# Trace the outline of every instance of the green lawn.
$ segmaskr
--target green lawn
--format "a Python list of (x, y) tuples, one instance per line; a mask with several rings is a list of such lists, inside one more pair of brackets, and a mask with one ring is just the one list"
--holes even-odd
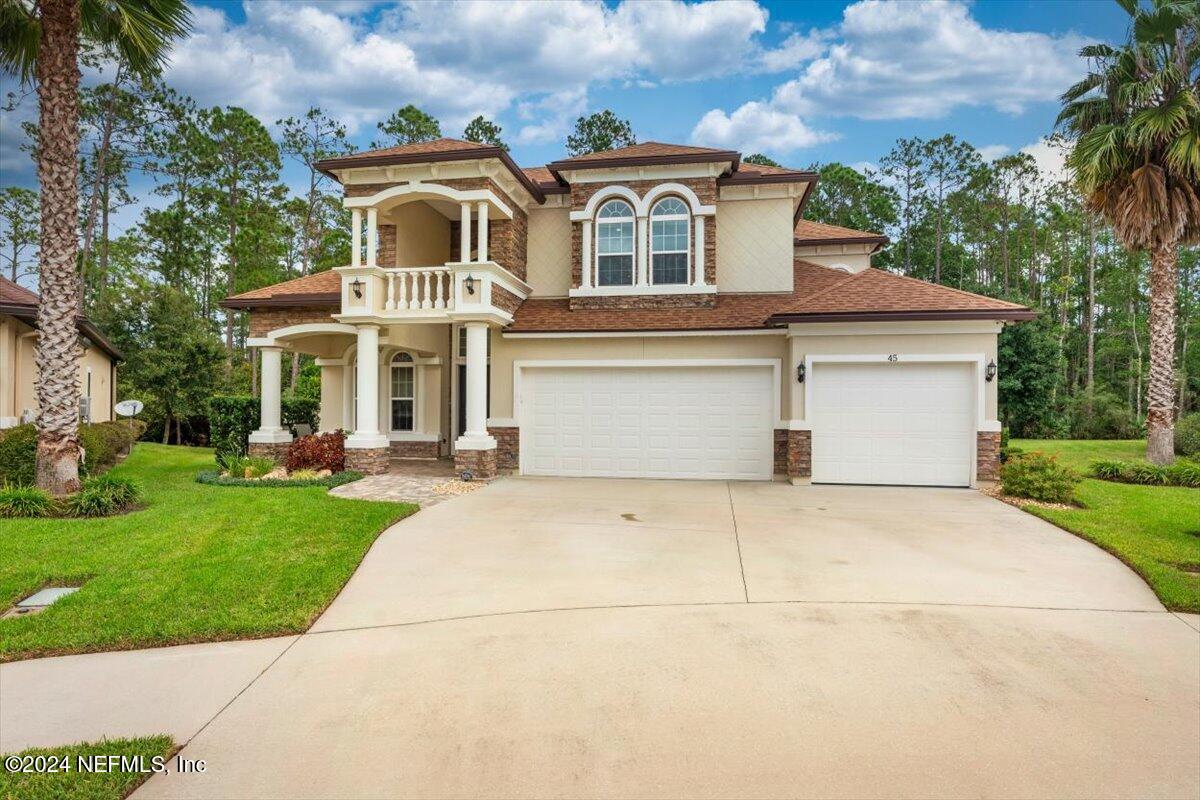
[(79, 771), (80, 766), (89, 767), (95, 764), (94, 758), (101, 756), (121, 756), (132, 760), (125, 763), (132, 767), (136, 757), (149, 769), (155, 756), (166, 760), (175, 748), (169, 735), (132, 739), (118, 739), (53, 748), (41, 748), (22, 751), (18, 756), (47, 757), (60, 769), (64, 758), (71, 771), (61, 772), (11, 772), (5, 767), (0, 769), (0, 800), (119, 800), (125, 797), (150, 776), (149, 772), (136, 771), (90, 772)]
[[(1168, 609), (1200, 613), (1200, 490), (1188, 488), (1145, 486), (1108, 482), (1089, 478), (1083, 481), (1076, 494), (1085, 508), (1063, 510), (1024, 506), (1026, 510), (1099, 545), (1127, 563), (1145, 579)], [(1136, 460), (1144, 457), (1145, 441), (1085, 441), (1013, 440), (1012, 444), (1028, 452), (1038, 450), (1058, 456), (1062, 462), (1085, 472), (1091, 460), (1101, 458)]]
[(415, 505), (343, 499), (329, 496), (323, 487), (266, 489), (208, 486), (194, 482), (196, 472), (213, 466), (212, 450), (142, 443), (113, 473), (135, 479), (144, 490), (147, 508), (121, 516), (99, 519), (0, 520), (0, 609), (44, 586), (85, 582), (82, 589), (37, 615), (0, 620), (0, 662), (38, 656), (287, 634), (305, 630), (336, 596), (378, 534), (392, 522), (417, 511)]

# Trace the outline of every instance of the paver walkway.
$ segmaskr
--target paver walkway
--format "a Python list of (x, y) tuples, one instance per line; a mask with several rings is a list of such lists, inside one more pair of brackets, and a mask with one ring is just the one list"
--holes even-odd
[(447, 459), (428, 460), (418, 459), (393, 459), (388, 474), (367, 477), (333, 489), (329, 492), (336, 496), (357, 499), (399, 502), (415, 502), (425, 509), (445, 500), (480, 488), (483, 484), (465, 484), (460, 481), (454, 471), (452, 462)]

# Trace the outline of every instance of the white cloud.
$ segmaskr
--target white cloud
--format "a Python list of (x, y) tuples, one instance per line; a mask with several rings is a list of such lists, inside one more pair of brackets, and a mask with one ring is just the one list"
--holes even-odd
[(1009, 146), (1001, 144), (993, 144), (984, 146), (977, 148), (979, 154), (984, 161), (989, 162), (993, 161), (1010, 153), (1011, 149)]
[(1059, 144), (1043, 137), (1036, 142), (1021, 148), (1020, 152), (1032, 155), (1041, 175), (1045, 180), (1056, 181), (1065, 180), (1068, 176), (1065, 164), (1066, 150)]
[(563, 139), (573, 123), (575, 118), (585, 113), (587, 108), (587, 96), (585, 91), (565, 91), (545, 96), (538, 100), (519, 103), (517, 107), (518, 118), (528, 121), (518, 130), (515, 140), (516, 144), (534, 144), (551, 142)]
[(813, 60), (824, 52), (826, 45), (826, 36), (817, 30), (807, 35), (790, 34), (778, 48), (764, 52), (761, 61), (763, 72), (780, 72), (800, 66), (802, 63)]
[(797, 115), (784, 113), (764, 103), (752, 101), (741, 106), (730, 115), (718, 109), (711, 110), (697, 123), (691, 135), (693, 142), (707, 146), (731, 147), (748, 152), (787, 153), (837, 138), (835, 134), (810, 129)]
[(826, 34), (834, 40), (825, 53), (807, 65), (797, 78), (777, 87), (772, 102), (783, 110), (806, 115), (817, 113), (854, 116), (867, 119), (927, 118), (941, 116), (960, 106), (990, 107), (1006, 113), (1020, 113), (1029, 103), (1053, 100), (1078, 76), (1081, 65), (1076, 52), (1085, 41), (1074, 33), (1060, 36), (986, 28), (971, 16), (967, 3), (945, 0), (898, 3), (864, 0), (846, 8), (841, 23)]

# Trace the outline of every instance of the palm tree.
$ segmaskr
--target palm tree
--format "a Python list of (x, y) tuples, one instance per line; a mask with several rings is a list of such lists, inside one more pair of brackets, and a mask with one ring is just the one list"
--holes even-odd
[(158, 70), (172, 40), (188, 31), (191, 18), (185, 0), (3, 0), (0, 4), (0, 68), (36, 84), (39, 105), (38, 164), (41, 204), (40, 295), (37, 320), (39, 332), (36, 352), (38, 417), (37, 485), (58, 496), (78, 489), (78, 360), (81, 355), (75, 321), (80, 308), (77, 278), (77, 200), (80, 72), (78, 60), (81, 39), (111, 54), (131, 72), (150, 75)]
[(1075, 140), (1067, 161), (1088, 206), (1105, 218), (1122, 244), (1130, 250), (1150, 252), (1150, 369), (1147, 410), (1147, 459), (1154, 464), (1172, 463), (1175, 398), (1174, 367), (1177, 266), (1180, 246), (1200, 241), (1200, 40), (1200, 12), (1196, 3), (1158, 0), (1148, 9), (1139, 7), (1138, 0), (1117, 0), (1132, 19), (1128, 40), (1120, 49), (1101, 44), (1085, 47), (1079, 54), (1092, 60), (1093, 68), (1085, 78), (1064, 93), (1058, 122)]

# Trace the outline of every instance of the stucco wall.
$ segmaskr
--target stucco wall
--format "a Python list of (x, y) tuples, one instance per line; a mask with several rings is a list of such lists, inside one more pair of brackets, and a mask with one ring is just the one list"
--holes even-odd
[(758, 200), (721, 201), (716, 204), (719, 223), (716, 240), (716, 275), (718, 290), (724, 292), (789, 292), (793, 290), (792, 203), (788, 198)]
[(528, 264), (527, 281), (531, 287), (533, 297), (566, 297), (571, 286), (572, 264), (572, 228), (569, 218), (569, 209), (564, 208), (531, 210), (529, 214)]
[[(880, 355), (897, 354), (902, 359), (904, 355), (928, 354), (983, 355), (985, 363), (996, 358), (997, 332), (967, 333), (948, 332), (971, 327), (994, 326), (998, 332), (998, 323), (977, 323), (955, 327), (955, 323), (861, 323), (856, 326), (850, 323), (833, 323), (826, 325), (793, 326), (793, 330), (817, 331), (822, 335), (807, 335), (790, 337), (790, 371), (794, 377), (797, 364), (803, 363), (806, 355)], [(985, 384), (985, 420), (997, 419), (997, 380)], [(795, 391), (791, 397), (791, 420), (805, 420), (804, 391)], [(856, 329), (873, 332), (865, 335), (844, 335)], [(924, 333), (900, 332), (919, 330), (923, 328), (929, 332)], [(886, 333), (890, 325), (897, 333)]]
[[(783, 335), (640, 337), (543, 339), (511, 339), (493, 332), (491, 367), (491, 404), (489, 417), (493, 419), (510, 419), (513, 415), (513, 362), (520, 360), (612, 360), (683, 359), (694, 360), (740, 358), (778, 358), (786, 369), (787, 345)], [(781, 409), (788, 409), (791, 384), (784, 373), (781, 383)]]
[(450, 220), (423, 202), (412, 202), (395, 207), (388, 216), (390, 221), (395, 227), (395, 267), (441, 265), (451, 260), (450, 239)]
[[(0, 417), (6, 424), (15, 423), (26, 410), (36, 409), (35, 382), (36, 369), (35, 362), (36, 337), (34, 328), (6, 314), (0, 320)], [(107, 354), (95, 347), (90, 347), (84, 351), (79, 364), (79, 384), (81, 396), (88, 394), (88, 374), (90, 369), (91, 420), (97, 422), (113, 420), (112, 401), (112, 362)]]

